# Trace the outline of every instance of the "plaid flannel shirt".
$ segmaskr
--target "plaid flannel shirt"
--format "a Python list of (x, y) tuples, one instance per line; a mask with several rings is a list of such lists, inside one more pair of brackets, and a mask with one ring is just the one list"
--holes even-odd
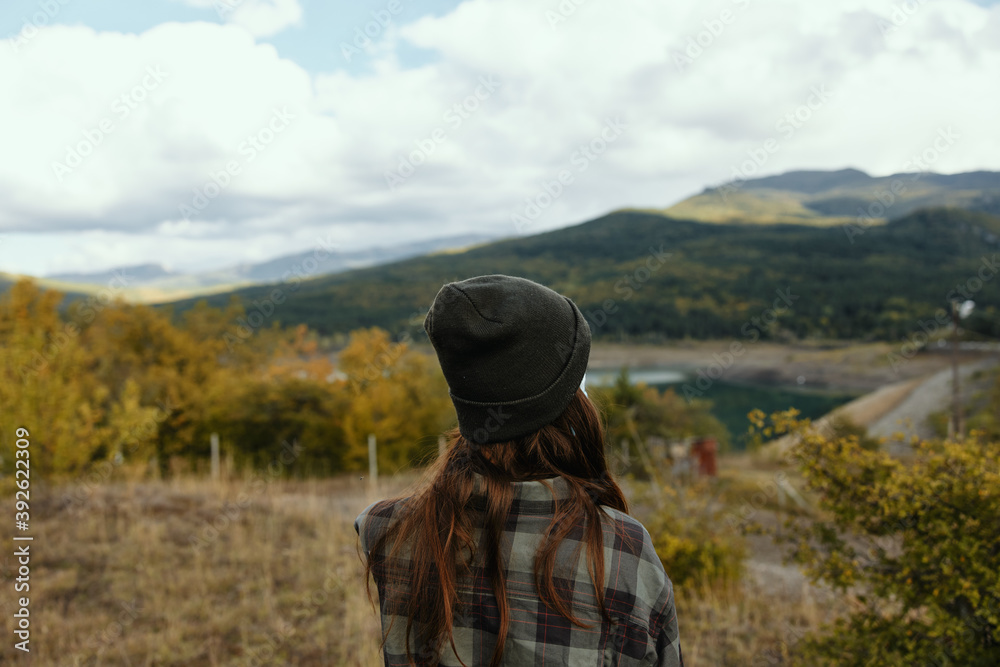
[[(571, 532), (558, 548), (555, 585), (563, 598), (572, 600), (572, 612), (591, 628), (577, 627), (542, 602), (535, 585), (533, 571), (535, 553), (555, 511), (555, 498), (568, 497), (568, 483), (561, 478), (515, 483), (514, 499), (507, 522), (501, 563), (506, 565), (507, 594), (511, 619), (502, 662), (507, 665), (599, 665), (683, 667), (672, 584), (665, 572), (644, 526), (628, 515), (603, 506), (604, 580), (605, 605), (614, 623), (609, 624), (602, 619), (586, 564), (586, 548), (576, 553), (584, 538), (581, 526)], [(459, 581), (459, 598), (463, 608), (457, 612), (453, 628), (457, 653), (447, 644), (438, 664), (449, 667), (481, 665), (488, 664), (496, 644), (500, 613), (480, 556), (469, 578)], [(383, 633), (389, 628), (395, 611), (386, 604), (385, 587), (406, 586), (407, 582), (391, 580), (384, 565), (387, 553), (370, 554), (371, 547), (386, 530), (403, 500), (374, 502), (360, 514), (354, 523), (366, 558), (374, 558), (373, 573), (379, 596)], [(406, 617), (398, 614), (385, 643), (384, 665), (407, 665), (405, 637)], [(417, 665), (428, 664), (428, 651), (410, 644)], [(473, 509), (483, 511), (486, 501), (481, 495), (473, 497)], [(478, 528), (474, 537), (478, 543), (482, 533)]]

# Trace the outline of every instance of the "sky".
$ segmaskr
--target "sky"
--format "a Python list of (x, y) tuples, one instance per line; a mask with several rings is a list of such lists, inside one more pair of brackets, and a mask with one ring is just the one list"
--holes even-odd
[(98, 270), (150, 262), (178, 271), (207, 271), (325, 246), (344, 250), (462, 234), (527, 235), (578, 223), (623, 207), (663, 209), (713, 184), (799, 169), (858, 168), (877, 176), (914, 169), (912, 160), (947, 135), (947, 146), (926, 169), (944, 173), (1000, 168), (1000, 3), (965, 0), (633, 0), (423, 0), (3, 0), (0, 20), (0, 271), (33, 275)]

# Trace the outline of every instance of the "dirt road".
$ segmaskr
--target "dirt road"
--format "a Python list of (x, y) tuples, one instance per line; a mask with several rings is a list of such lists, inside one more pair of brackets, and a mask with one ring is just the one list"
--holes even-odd
[[(895, 407), (868, 426), (869, 434), (875, 437), (887, 437), (887, 451), (896, 454), (904, 454), (910, 449), (906, 442), (914, 435), (922, 439), (929, 439), (937, 436), (926, 420), (929, 414), (950, 408), (952, 399), (952, 370), (948, 368), (931, 375), (919, 384)], [(976, 389), (977, 382), (973, 379), (977, 372), (992, 368), (999, 364), (1000, 360), (994, 357), (960, 365), (960, 386), (965, 404)], [(901, 432), (902, 438), (897, 437)]]

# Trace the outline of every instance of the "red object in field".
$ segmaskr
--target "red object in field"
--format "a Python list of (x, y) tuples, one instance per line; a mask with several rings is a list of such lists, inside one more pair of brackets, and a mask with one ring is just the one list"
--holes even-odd
[(713, 477), (717, 475), (716, 456), (718, 447), (715, 438), (702, 438), (692, 445), (692, 454), (697, 456), (699, 464), (699, 473), (704, 476), (709, 476)]

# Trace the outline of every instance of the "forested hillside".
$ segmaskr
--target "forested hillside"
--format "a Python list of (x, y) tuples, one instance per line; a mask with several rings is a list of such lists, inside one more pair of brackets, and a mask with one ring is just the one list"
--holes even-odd
[[(597, 338), (642, 340), (721, 337), (895, 339), (919, 330), (919, 321), (931, 317), (952, 298), (972, 298), (979, 304), (968, 328), (990, 337), (1000, 333), (1000, 297), (990, 282), (995, 274), (994, 253), (1000, 252), (1000, 217), (955, 209), (920, 210), (884, 225), (820, 227), (785, 225), (706, 224), (633, 211), (619, 211), (586, 223), (538, 235), (493, 243), (456, 254), (429, 256), (313, 280), (247, 288), (233, 293), (247, 305), (248, 317), (259, 311), (255, 327), (279, 321), (284, 325), (304, 323), (326, 335), (377, 325), (395, 333), (407, 330), (418, 335), (423, 314), (442, 283), (488, 273), (508, 273), (537, 280), (573, 298), (586, 313)], [(210, 305), (225, 306), (232, 294), (218, 294), (207, 299)], [(192, 299), (172, 305), (178, 314), (194, 304)]]

